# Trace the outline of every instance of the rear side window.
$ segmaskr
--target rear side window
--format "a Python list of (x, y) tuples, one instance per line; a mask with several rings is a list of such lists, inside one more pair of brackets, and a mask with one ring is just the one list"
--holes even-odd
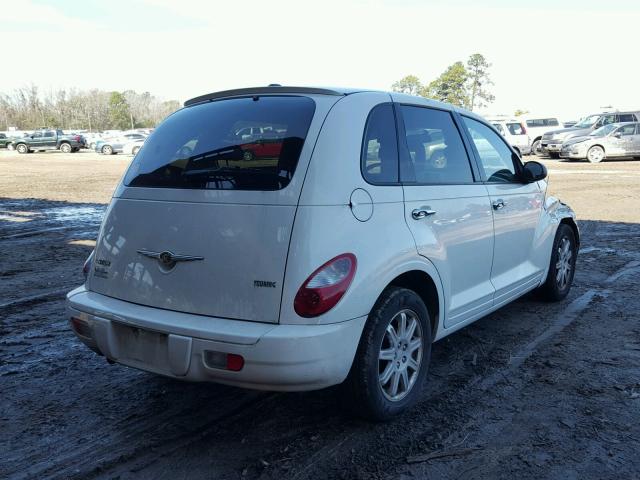
[(521, 124), (519, 123), (507, 123), (507, 127), (509, 131), (512, 135), (524, 135), (524, 132)]
[(619, 118), (618, 121), (621, 122), (632, 122), (636, 121), (636, 119), (634, 115), (632, 114), (619, 114)]
[(468, 156), (459, 132), (449, 112), (430, 108), (410, 106), (400, 106), (405, 129), (406, 150), (409, 158), (403, 158), (402, 180), (424, 184), (457, 184), (474, 182)]
[(394, 112), (391, 104), (380, 104), (373, 108), (369, 115), (365, 129), (361, 155), (361, 163), (362, 173), (366, 181), (373, 184), (398, 183), (398, 153), (396, 127)]
[(135, 158), (125, 178), (125, 184), (134, 187), (153, 187), (187, 189), (244, 190), (278, 190), (287, 186), (293, 176), (315, 109), (315, 103), (311, 98), (292, 96), (258, 96), (246, 98), (236, 98), (205, 103), (182, 109), (169, 117), (153, 133)]

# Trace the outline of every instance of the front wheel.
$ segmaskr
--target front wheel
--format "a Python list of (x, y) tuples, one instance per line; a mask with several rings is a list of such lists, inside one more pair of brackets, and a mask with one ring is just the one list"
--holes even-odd
[(423, 301), (414, 291), (403, 288), (391, 287), (386, 289), (376, 303), (366, 323), (346, 385), (348, 389), (352, 409), (357, 414), (376, 421), (388, 420), (400, 414), (416, 403), (420, 397), (427, 373), (430, 360), (432, 338), (429, 314)]
[(557, 230), (553, 245), (550, 262), (549, 269), (545, 283), (539, 288), (539, 292), (543, 299), (549, 301), (559, 301), (565, 298), (570, 291), (574, 276), (577, 256), (577, 241), (573, 229), (569, 226), (565, 224), (560, 224)]
[(104, 145), (101, 150), (102, 154), (109, 155), (110, 155), (113, 153), (113, 149), (111, 146), (107, 145)]
[(21, 154), (25, 154), (29, 152), (29, 148), (24, 144), (19, 144), (16, 146), (16, 150)]
[(592, 163), (600, 163), (605, 157), (605, 152), (603, 148), (597, 145), (590, 148), (587, 153), (587, 160)]
[(537, 140), (533, 142), (532, 147), (532, 153), (538, 156), (542, 156), (543, 154), (540, 140)]

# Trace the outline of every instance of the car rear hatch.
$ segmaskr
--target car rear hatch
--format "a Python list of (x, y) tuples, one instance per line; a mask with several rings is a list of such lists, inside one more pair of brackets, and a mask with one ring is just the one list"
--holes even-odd
[[(90, 290), (112, 297), (142, 305), (215, 317), (277, 323), (290, 237), (302, 183), (318, 132), (330, 108), (341, 97), (337, 94), (279, 95), (260, 94), (203, 101), (176, 112), (154, 131), (133, 161), (118, 189), (107, 212), (97, 244), (94, 262), (87, 284)], [(247, 126), (261, 132), (254, 138), (242, 138)]]

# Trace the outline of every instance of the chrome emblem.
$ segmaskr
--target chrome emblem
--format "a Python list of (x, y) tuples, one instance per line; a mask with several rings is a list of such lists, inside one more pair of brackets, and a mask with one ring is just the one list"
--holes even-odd
[(175, 254), (170, 251), (157, 252), (145, 250), (136, 250), (140, 254), (146, 256), (150, 258), (157, 259), (159, 263), (161, 268), (165, 270), (170, 270), (175, 267), (177, 262), (194, 261), (204, 260), (204, 257), (200, 256), (181, 255)]

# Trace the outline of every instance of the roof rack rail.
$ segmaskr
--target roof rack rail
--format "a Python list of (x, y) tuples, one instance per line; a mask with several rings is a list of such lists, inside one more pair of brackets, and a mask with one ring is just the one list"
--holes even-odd
[(285, 93), (290, 94), (294, 93), (301, 94), (313, 94), (324, 95), (343, 96), (346, 94), (340, 91), (322, 88), (304, 87), (293, 87), (271, 85), (267, 87), (261, 87), (245, 88), (216, 92), (192, 98), (183, 103), (187, 107), (201, 103), (227, 97), (246, 96), (251, 95), (270, 94)]

